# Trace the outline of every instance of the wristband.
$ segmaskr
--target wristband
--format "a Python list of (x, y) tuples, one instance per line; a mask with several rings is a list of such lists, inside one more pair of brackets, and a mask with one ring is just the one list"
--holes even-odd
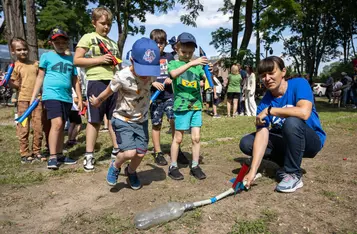
[(272, 108), (271, 104), (268, 108), (267, 113), (268, 111), (268, 116), (271, 116), (271, 112), (270, 114)]

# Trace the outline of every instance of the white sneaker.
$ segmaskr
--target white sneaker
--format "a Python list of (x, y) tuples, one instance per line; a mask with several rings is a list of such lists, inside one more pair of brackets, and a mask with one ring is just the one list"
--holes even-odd
[(93, 171), (95, 169), (94, 164), (95, 164), (95, 160), (93, 156), (93, 154), (85, 154), (83, 162), (83, 166), (85, 171), (88, 172)]

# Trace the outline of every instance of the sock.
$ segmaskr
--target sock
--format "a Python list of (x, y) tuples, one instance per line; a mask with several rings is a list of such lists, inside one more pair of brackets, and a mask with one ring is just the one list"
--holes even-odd
[(87, 156), (95, 157), (94, 156), (93, 152), (86, 152), (85, 154), (85, 158)]
[(57, 154), (50, 154), (50, 156), (48, 157), (52, 158), (56, 158), (57, 160)]
[(170, 168), (174, 167), (178, 167), (178, 166), (177, 162), (171, 162)]
[(191, 167), (193, 168), (198, 166), (198, 162), (194, 160), (192, 160), (192, 166)]
[(118, 148), (114, 148), (113, 146), (112, 153), (112, 154), (117, 155), (119, 153), (120, 149)]

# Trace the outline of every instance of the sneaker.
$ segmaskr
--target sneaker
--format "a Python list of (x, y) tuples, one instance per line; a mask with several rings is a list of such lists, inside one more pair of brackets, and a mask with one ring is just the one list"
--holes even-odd
[(106, 180), (109, 185), (111, 186), (115, 186), (117, 184), (117, 180), (120, 172), (121, 171), (120, 167), (119, 169), (114, 167), (114, 164), (115, 160), (112, 160), (108, 169)]
[(221, 116), (219, 115), (214, 115), (213, 118), (221, 118)]
[(169, 166), (168, 176), (173, 179), (176, 180), (183, 180), (184, 178), (184, 177), (180, 172), (178, 168), (178, 167), (171, 166), (170, 168)]
[(77, 163), (77, 161), (72, 159), (68, 157), (66, 157), (62, 155), (63, 156), (58, 157), (57, 161), (60, 163), (62, 163), (66, 165), (72, 165)]
[(94, 170), (95, 168), (94, 166), (95, 160), (93, 156), (93, 154), (85, 154), (83, 162), (83, 166), (85, 171), (89, 172)]
[(47, 168), (50, 169), (54, 169), (54, 170), (58, 169), (58, 167), (57, 158), (49, 158), (47, 165)]
[(285, 174), (285, 175), (282, 181), (277, 185), (276, 190), (276, 191), (281, 192), (289, 193), (290, 192), (294, 192), (298, 189), (304, 186), (301, 178), (294, 174)]
[(165, 158), (163, 153), (161, 152), (157, 152), (159, 153), (155, 153), (153, 154), (155, 162), (155, 163), (161, 166), (163, 166), (167, 165), (167, 162)]
[(186, 165), (189, 164), (189, 160), (187, 158), (181, 150), (182, 149), (179, 149), (177, 162), (180, 164)]
[(206, 177), (206, 176), (202, 170), (199, 166), (198, 166), (191, 168), (190, 173), (190, 175), (194, 176), (196, 179), (201, 180), (205, 179)]
[(129, 173), (127, 168), (126, 172), (127, 171), (128, 178), (128, 182), (130, 186), (133, 190), (137, 190), (141, 188), (142, 186), (140, 181), (137, 175), (136, 171), (133, 173)]

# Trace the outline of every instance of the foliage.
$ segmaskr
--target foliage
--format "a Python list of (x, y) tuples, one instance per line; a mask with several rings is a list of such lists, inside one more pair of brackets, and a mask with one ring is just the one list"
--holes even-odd
[(327, 78), (331, 76), (336, 79), (341, 78), (341, 73), (344, 72), (345, 72), (351, 76), (354, 74), (353, 67), (351, 62), (343, 63), (345, 62), (334, 62), (330, 64), (323, 67), (322, 73), (320, 75), (320, 79), (323, 80), (327, 80)]

